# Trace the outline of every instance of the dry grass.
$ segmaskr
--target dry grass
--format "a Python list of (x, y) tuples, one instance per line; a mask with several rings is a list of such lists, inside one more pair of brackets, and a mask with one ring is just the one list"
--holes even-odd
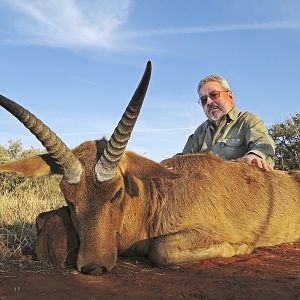
[(0, 265), (9, 259), (21, 258), (22, 253), (32, 251), (36, 235), (35, 220), (38, 214), (42, 212), (58, 208), (65, 204), (64, 199), (60, 190), (59, 185), (60, 177), (47, 177), (31, 179), (12, 174), (0, 174)]

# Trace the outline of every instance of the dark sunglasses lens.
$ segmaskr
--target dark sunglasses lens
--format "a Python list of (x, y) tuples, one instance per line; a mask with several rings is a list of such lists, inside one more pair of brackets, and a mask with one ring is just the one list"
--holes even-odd
[(211, 91), (213, 92), (209, 93), (209, 97), (213, 100), (215, 100), (219, 98), (220, 96), (220, 92), (216, 91)]
[(208, 99), (207, 95), (203, 95), (205, 96), (201, 96), (200, 99), (202, 105), (204, 106), (207, 102), (207, 97)]

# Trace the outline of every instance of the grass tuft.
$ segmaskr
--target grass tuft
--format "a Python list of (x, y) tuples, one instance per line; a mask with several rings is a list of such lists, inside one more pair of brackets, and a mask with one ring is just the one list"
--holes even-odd
[(64, 198), (59, 187), (60, 176), (33, 178), (26, 178), (14, 174), (6, 173), (0, 175), (0, 264), (9, 259), (16, 259), (20, 257), (25, 253), (29, 253), (33, 251), (36, 235), (35, 220), (38, 214), (42, 212), (58, 208), (65, 204)]

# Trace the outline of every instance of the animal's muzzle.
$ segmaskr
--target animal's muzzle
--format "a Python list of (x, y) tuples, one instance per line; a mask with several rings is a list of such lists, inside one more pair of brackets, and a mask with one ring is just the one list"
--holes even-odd
[(80, 270), (83, 273), (89, 275), (93, 275), (98, 276), (102, 274), (107, 272), (107, 270), (104, 266), (100, 266), (96, 264), (90, 263), (92, 264), (85, 265), (87, 266), (82, 266)]

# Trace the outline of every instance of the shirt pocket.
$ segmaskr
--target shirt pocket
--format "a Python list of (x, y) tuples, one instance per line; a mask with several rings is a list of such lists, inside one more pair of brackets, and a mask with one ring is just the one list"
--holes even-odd
[(240, 157), (244, 155), (246, 152), (245, 146), (242, 139), (238, 137), (234, 137), (230, 138), (226, 138), (221, 141), (220, 142), (219, 156), (220, 156), (225, 159), (235, 159)]
[(242, 139), (237, 137), (235, 138), (227, 138), (223, 140), (224, 145), (230, 147), (240, 147), (242, 144)]

